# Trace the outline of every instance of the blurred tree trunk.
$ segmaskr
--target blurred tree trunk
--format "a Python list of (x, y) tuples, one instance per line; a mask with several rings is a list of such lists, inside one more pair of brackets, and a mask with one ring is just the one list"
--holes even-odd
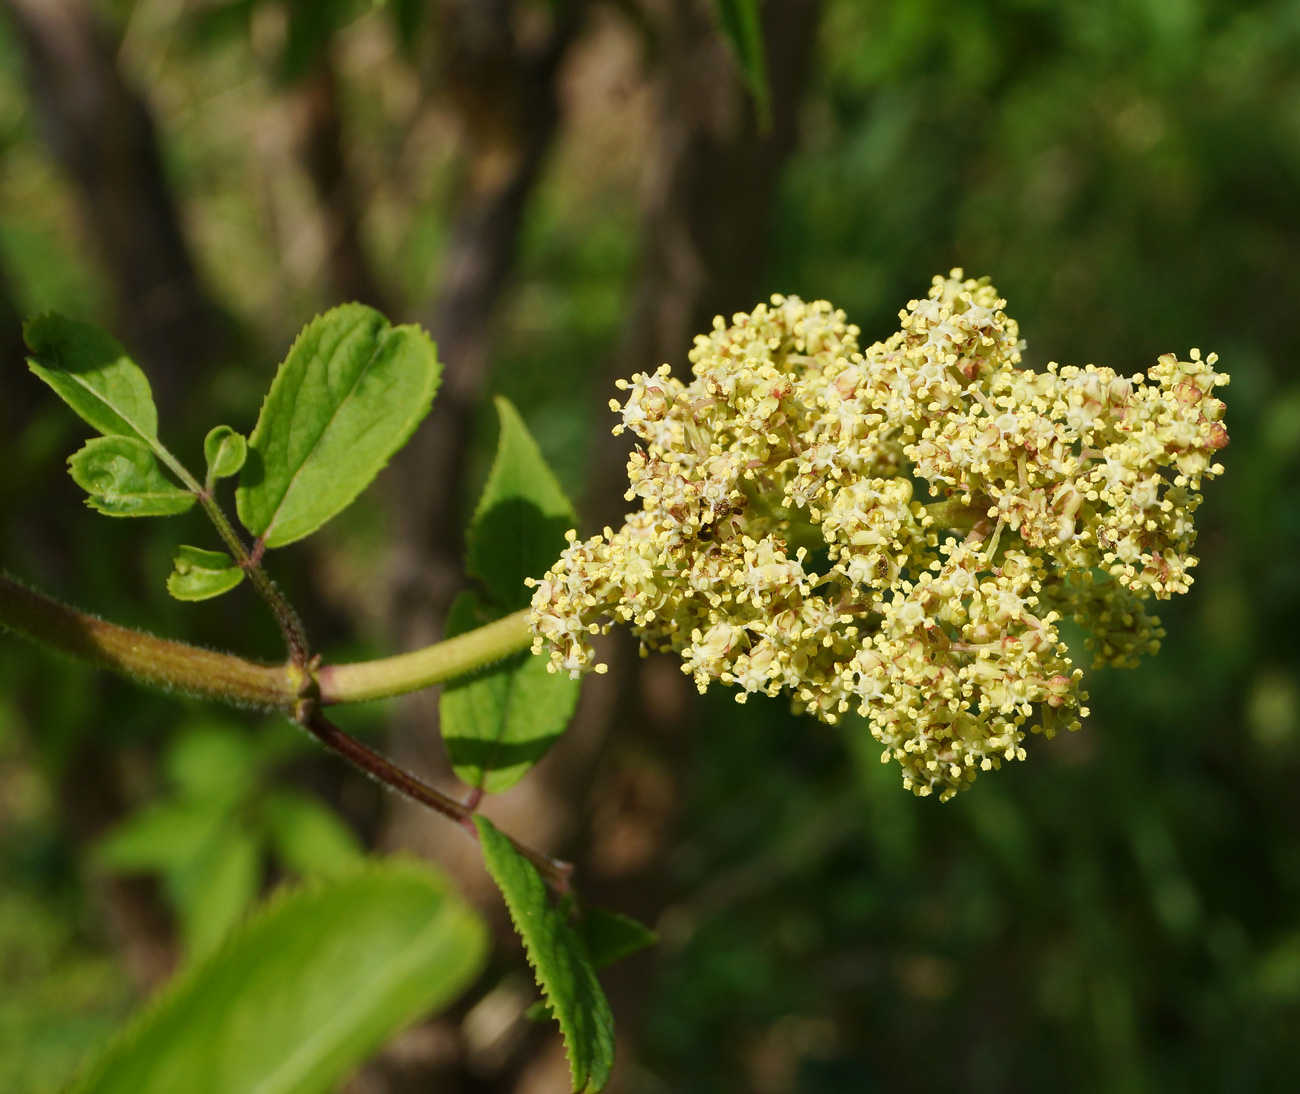
[(326, 248), (326, 264), (333, 294), (338, 302), (356, 301), (370, 305), (385, 313), (389, 311), (364, 247), (361, 231), (362, 214), (345, 154), (346, 145), (335, 63), (327, 45), (303, 82), (299, 92), (302, 115), (301, 155), (320, 207)]
[[(157, 399), (163, 407), (177, 404), (221, 347), (222, 321), (201, 287), (183, 234), (149, 109), (118, 71), (113, 37), (83, 0), (0, 0), (0, 9), (12, 23), (21, 46), (34, 114), (51, 153), (73, 182), (81, 204), (86, 234), (93, 242), (114, 295), (116, 331), (148, 370)], [(139, 987), (150, 988), (166, 977), (177, 959), (173, 928), (154, 883), (143, 878), (93, 878), (92, 887), (103, 904), (109, 926)], [(122, 816), (126, 808), (116, 766), (95, 741), (82, 741), (63, 769), (58, 790), (64, 825), (73, 841), (84, 846)], [(17, 436), (36, 392), (21, 390), (22, 370), (6, 368), (7, 385), (21, 389), (5, 396), (9, 434)], [(29, 516), (57, 544), (63, 535), (47, 514)], [(11, 325), (5, 321), (6, 346)]]
[(173, 402), (219, 348), (220, 322), (202, 289), (181, 228), (178, 211), (169, 186), (150, 113), (142, 98), (125, 82), (116, 65), (115, 46), (106, 29), (84, 0), (0, 0), (17, 32), (22, 48), (35, 112), (51, 152), (76, 184), (84, 209), (86, 230), (97, 246), (114, 291), (118, 333), (148, 367), (161, 403)]
[(406, 647), (427, 643), (440, 635), (444, 613), (462, 581), (461, 489), (473, 416), (485, 387), (493, 333), (491, 324), (515, 260), (525, 212), (561, 120), (555, 81), (587, 10), (585, 0), (553, 4), (554, 22), (544, 34), (524, 34), (515, 0), (442, 0), (434, 5), (433, 39), (437, 43), (443, 93), (459, 117), (464, 143), (462, 187), (442, 261), (441, 284), (426, 321), (437, 342), (444, 373), (432, 413), (396, 461), (399, 533), (391, 615), (394, 639)]

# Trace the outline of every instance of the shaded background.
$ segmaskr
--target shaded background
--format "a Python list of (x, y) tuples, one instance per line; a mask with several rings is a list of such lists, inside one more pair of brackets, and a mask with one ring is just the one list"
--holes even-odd
[[(1092, 718), (946, 805), (910, 798), (860, 723), (830, 728), (790, 716), (783, 703), (698, 697), (672, 663), (611, 643), (611, 676), (588, 682), (574, 727), (531, 777), (487, 810), (575, 861), (590, 897), (658, 925), (664, 944), (610, 971), (623, 1092), (1293, 1090), (1300, 1057), (1300, 695), (1293, 619), (1300, 599), (1300, 383), (1295, 364), (1300, 278), (1300, 3), (1290, 0), (764, 0), (774, 122), (764, 133), (703, 0), (231, 0), (0, 0), (0, 557), (6, 570), (106, 617), (257, 656), (277, 656), (277, 632), (246, 588), (209, 605), (179, 606), (162, 589), (171, 548), (203, 534), (198, 521), (110, 522), (88, 513), (62, 469), (81, 427), (25, 373), (18, 317), (52, 307), (111, 327), (151, 373), (168, 437), (188, 459), (217, 420), (248, 430), (277, 360), (311, 314), (355, 298), (434, 331), (447, 371), (431, 420), (373, 491), (325, 532), (270, 562), (331, 658), (365, 657), (434, 640), (461, 578), (460, 533), (493, 445), (492, 392), (514, 399), (581, 512), (584, 533), (621, 516), (621, 456), (604, 407), (614, 378), (670, 360), (681, 371), (692, 333), (777, 291), (833, 300), (874, 340), (894, 329), (896, 311), (952, 265), (994, 277), (1029, 342), (1029, 360), (1144, 369), (1163, 351), (1217, 350), (1230, 374), (1226, 478), (1208, 487), (1195, 588), (1163, 612), (1170, 637), (1140, 671), (1091, 673)], [(471, 845), (446, 823), (400, 804), (275, 723), (156, 696), (4, 640), (0, 666), (0, 1090), (53, 1092), (136, 1002), (282, 877), (330, 870), (365, 848), (435, 857), (494, 918), (501, 944), (490, 972), (452, 1012), (402, 1036), (346, 1086), (348, 1094), (566, 1090), (557, 1035), (518, 1020), (534, 992)], [(348, 726), (449, 787), (431, 696), (350, 713)]]

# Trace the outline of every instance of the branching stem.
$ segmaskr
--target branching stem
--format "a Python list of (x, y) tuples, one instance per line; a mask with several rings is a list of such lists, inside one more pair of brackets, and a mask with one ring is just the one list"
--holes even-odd
[[(333, 752), (402, 795), (453, 820), (478, 839), (472, 818), (479, 799), (463, 804), (422, 781), (329, 722), (320, 709), (322, 703), (346, 703), (393, 696), (451, 679), (526, 649), (531, 639), (523, 612), (413, 653), (371, 662), (322, 668), (294, 659), (283, 665), (266, 665), (122, 627), (68, 607), (0, 573), (0, 626), (54, 651), (115, 671), (140, 683), (239, 705), (278, 709), (290, 717)], [(512, 843), (559, 893), (567, 892), (572, 868), (512, 839)]]
[[(477, 839), (478, 833), (473, 821), (474, 809), (441, 792), (398, 766), (388, 759), (338, 728), (323, 715), (314, 701), (309, 699), (300, 703), (295, 720), (322, 744), (360, 770), (413, 801), (429, 808), (455, 822)], [(552, 858), (525, 845), (511, 837), (507, 837), (518, 852), (532, 863), (550, 886), (559, 894), (567, 893), (573, 865)]]

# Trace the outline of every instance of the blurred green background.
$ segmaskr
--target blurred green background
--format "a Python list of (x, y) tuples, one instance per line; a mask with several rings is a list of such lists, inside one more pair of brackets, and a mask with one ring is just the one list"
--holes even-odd
[[(517, 809), (569, 818), (548, 832), (608, 904), (655, 921), (664, 942), (610, 982), (623, 1039), (617, 1089), (637, 1092), (1076, 1091), (1287, 1091), (1300, 1073), (1300, 504), (1300, 270), (1300, 1), (1263, 0), (766, 0), (775, 125), (763, 132), (702, 0), (392, 0), (380, 7), (340, 0), (5, 0), (0, 5), (0, 562), (7, 571), (108, 618), (257, 656), (276, 657), (276, 632), (244, 590), (211, 606), (178, 606), (162, 588), (171, 547), (201, 534), (189, 517), (148, 528), (93, 516), (61, 470), (80, 427), (24, 373), (17, 317), (52, 308), (108, 325), (139, 350), (164, 403), (164, 434), (191, 458), (210, 424), (249, 428), (274, 364), (305, 320), (343, 297), (363, 296), (432, 327), (450, 367), (445, 429), (461, 440), (439, 470), (395, 468), (356, 510), (274, 564), (330, 657), (357, 657), (411, 642), (447, 599), (434, 573), (423, 614), (402, 615), (403, 552), (456, 559), (458, 527), (493, 444), (492, 391), (514, 399), (591, 529), (621, 508), (603, 410), (614, 376), (666, 360), (683, 371), (690, 334), (718, 308), (749, 308), (773, 291), (831, 299), (874, 341), (939, 271), (993, 276), (1029, 344), (1027, 360), (1145, 369), (1164, 351), (1216, 350), (1229, 374), (1227, 475), (1207, 488), (1194, 589), (1161, 611), (1170, 637), (1140, 671), (1090, 673), (1091, 715), (1078, 735), (1029, 743), (1029, 756), (944, 805), (908, 796), (859, 722), (830, 728), (790, 716), (782, 702), (695, 701), (671, 666), (623, 664), (621, 685), (579, 716), (589, 748)], [(211, 946), (254, 898), (284, 877), (334, 870), (365, 849), (427, 848), (431, 840), (374, 788), (271, 722), (137, 691), (4, 639), (0, 667), (0, 1090), (52, 1092), (174, 963)], [(458, 1013), (402, 1040), (347, 1087), (351, 1092), (557, 1090), (549, 1031), (481, 1032), (516, 990), (509, 950)], [(437, 771), (433, 724), (416, 709), (356, 712), (348, 726)], [(451, 475), (443, 502), (420, 502), (425, 529), (411, 532), (411, 483)]]

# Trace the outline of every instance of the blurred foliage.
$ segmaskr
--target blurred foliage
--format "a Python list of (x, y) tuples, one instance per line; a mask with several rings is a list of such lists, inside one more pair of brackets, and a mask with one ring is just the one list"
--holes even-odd
[(363, 856), (356, 836), (323, 803), (300, 791), (273, 784), (275, 766), (312, 748), (304, 736), (280, 720), (265, 723), (253, 737), (239, 725), (208, 719), (181, 726), (169, 742), (162, 763), (168, 790), (163, 795), (130, 816), (99, 842), (94, 853), (99, 866), (121, 873), (159, 873), (181, 918), (182, 933), (188, 954), (197, 957), (211, 952), (261, 892), (266, 859), (272, 856), (280, 867), (303, 877), (334, 877), (356, 865)]
[[(951, 266), (995, 278), (1028, 341), (1028, 360), (1144, 369), (1163, 351), (1216, 350), (1229, 373), (1227, 478), (1207, 491), (1196, 587), (1165, 612), (1166, 649), (1134, 673), (1091, 673), (1092, 717), (1078, 735), (1029, 743), (1031, 755), (946, 805), (911, 799), (858, 723), (832, 729), (790, 717), (779, 701), (738, 706), (719, 692), (697, 714), (682, 840), (670, 863), (675, 900), (661, 920), (653, 999), (630, 1088), (652, 1092), (944, 1090), (1251, 1091), (1292, 1089), (1300, 1055), (1300, 668), (1292, 626), (1300, 600), (1300, 386), (1292, 324), (1300, 292), (1300, 2), (1281, 0), (828, 0), (814, 80), (778, 205), (766, 290), (829, 297), (873, 340), (893, 329), (893, 312)], [(280, 4), (213, 5), (243, 12), (234, 24), (176, 18), (172, 5), (120, 2), (106, 7), (124, 33), (123, 60), (151, 97), (206, 281), (259, 348), (254, 361), (205, 378), (193, 405), (245, 429), (286, 339), (325, 299), (320, 230), (291, 140), (292, 105), (283, 75), (288, 23)], [(0, 682), (9, 733), (0, 783), (0, 962), (22, 961), (0, 1006), (0, 1088), (48, 1091), (123, 1004), (104, 939), (86, 926), (73, 840), (51, 806), (71, 744), (93, 729), (124, 762), (175, 755), (195, 719), (172, 703), (5, 643)], [(628, 34), (604, 29), (575, 61), (562, 138), (528, 215), (517, 281), (501, 318), (493, 387), (515, 401), (569, 496), (580, 497), (604, 398), (594, 381), (617, 341), (636, 261), (636, 220), (650, 110)], [(57, 465), (74, 437), (62, 415), (43, 403), (4, 444), (4, 565), (113, 618), (270, 656), (276, 639), (243, 589), (218, 606), (171, 606), (157, 578), (189, 527), (182, 518), (141, 553), (136, 530), (92, 527)], [(417, 313), (437, 284), (455, 178), (453, 125), (432, 99), (430, 75), (396, 46), (391, 11), (348, 16), (334, 36), (351, 157), (365, 193), (364, 237), (400, 319)], [(12, 41), (0, 33), (0, 259), (19, 306), (103, 319), (109, 295), (79, 233), (76, 202), (39, 141)], [(305, 561), (373, 636), (367, 605), (384, 539), (379, 507), (349, 516)], [(148, 778), (138, 800), (183, 799), (183, 781)], [(486, 477), (495, 428), (487, 405), (472, 477)]]

